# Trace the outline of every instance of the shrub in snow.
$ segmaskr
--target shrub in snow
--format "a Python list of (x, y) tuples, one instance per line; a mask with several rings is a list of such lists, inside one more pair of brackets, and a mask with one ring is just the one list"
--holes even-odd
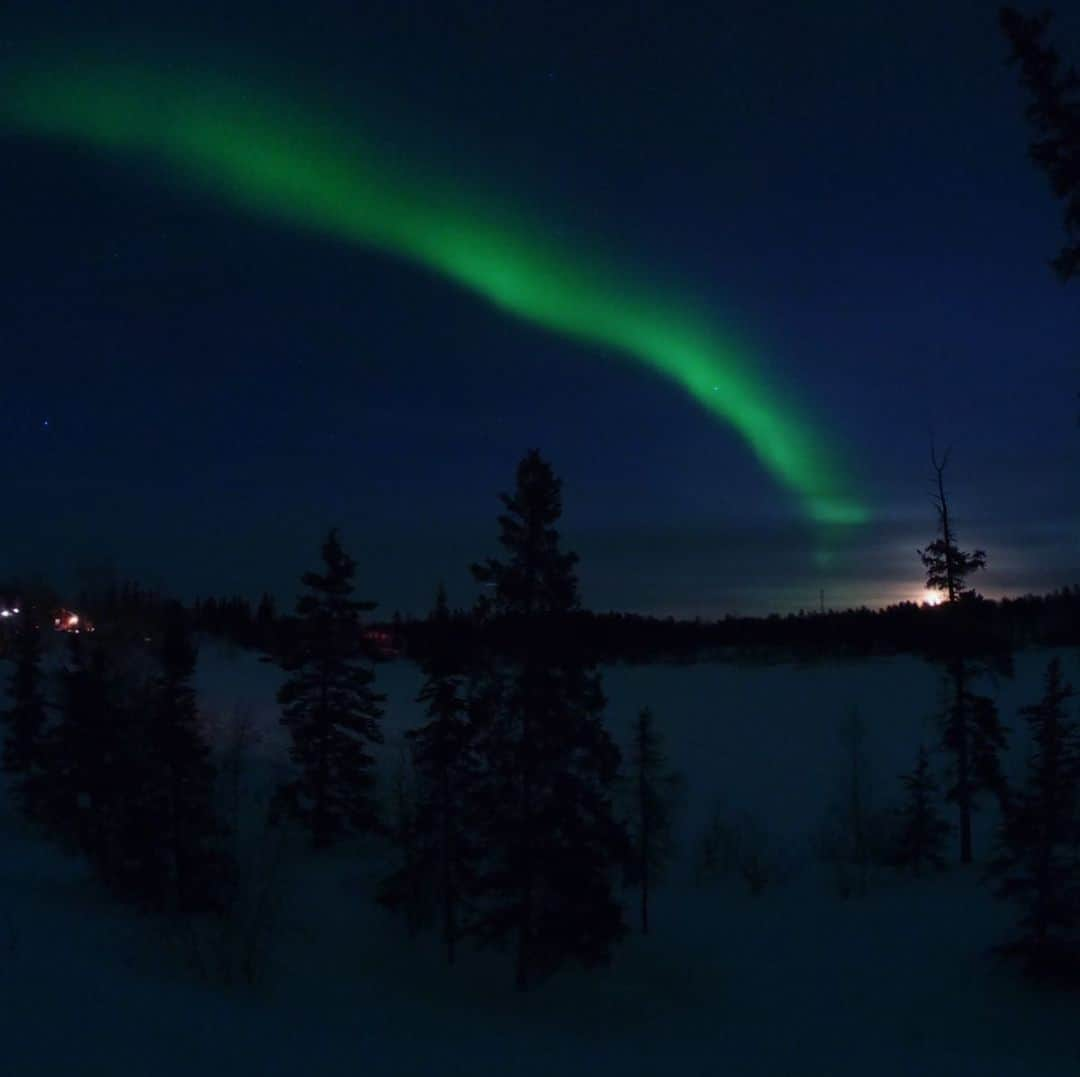
[(302, 831), (290, 817), (274, 817), (269, 810), (273, 789), (279, 788), (283, 779), (280, 766), (269, 766), (254, 755), (262, 740), (251, 708), (237, 707), (224, 716), (215, 716), (211, 723), (218, 748), (217, 799), (228, 829), (228, 853), (232, 867), (217, 915), (166, 925), (167, 934), (186, 965), (204, 980), (228, 986), (242, 984), (251, 988), (263, 982), (272, 966), (280, 940), (284, 905), (302, 841)]
[(793, 861), (787, 851), (781, 848), (756, 819), (745, 813), (733, 819), (726, 819), (720, 808), (715, 808), (697, 843), (694, 858), (694, 880), (697, 885), (734, 878), (745, 884), (753, 896), (760, 896), (766, 889), (787, 882), (794, 872)]
[(891, 844), (891, 864), (919, 876), (929, 870), (944, 870), (946, 866), (944, 844), (953, 827), (941, 817), (937, 804), (939, 793), (938, 786), (929, 767), (929, 755), (924, 745), (920, 745), (916, 765), (913, 771), (901, 777), (906, 794), (905, 802), (896, 812), (896, 831)]
[(871, 885), (876, 868), (888, 861), (893, 838), (894, 823), (890, 811), (873, 808), (868, 765), (864, 749), (865, 724), (854, 709), (839, 729), (845, 757), (844, 773), (813, 838), (813, 849), (818, 859), (828, 866), (836, 892), (843, 898), (864, 895)]

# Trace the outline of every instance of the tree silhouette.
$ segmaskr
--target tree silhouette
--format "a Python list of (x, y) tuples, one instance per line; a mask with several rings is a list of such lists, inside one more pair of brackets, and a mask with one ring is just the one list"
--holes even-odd
[(975, 636), (964, 621), (977, 596), (967, 585), (969, 576), (985, 567), (986, 556), (983, 550), (964, 551), (958, 545), (945, 488), (944, 475), (949, 459), (949, 450), (940, 459), (932, 446), (931, 461), (935, 474), (933, 499), (938, 519), (938, 536), (924, 549), (918, 551), (926, 572), (927, 587), (945, 594), (948, 631), (938, 640), (935, 657), (943, 659), (951, 697), (943, 716), (943, 743), (954, 759), (954, 780), (947, 795), (958, 807), (960, 818), (960, 856), (963, 863), (972, 862), (972, 817), (979, 788), (989, 785), (1002, 795), (1004, 783), (993, 776), (1000, 773), (996, 754), (1004, 744), (1004, 734), (991, 701), (976, 696), (969, 687), (974, 677), (970, 642)]
[(975, 593), (965, 586), (968, 576), (985, 567), (986, 555), (984, 551), (965, 552), (958, 547), (954, 528), (950, 518), (944, 482), (944, 473), (949, 460), (949, 449), (939, 461), (936, 450), (932, 446), (931, 459), (935, 474), (935, 491), (933, 499), (938, 518), (938, 536), (924, 549), (918, 551), (926, 572), (926, 584), (928, 589), (943, 593), (949, 604), (971, 596)]
[(415, 824), (419, 856), (439, 911), (441, 935), (449, 963), (454, 964), (457, 940), (463, 935), (463, 904), (474, 889), (478, 850), (469, 824), (470, 802), (478, 786), (478, 763), (474, 746), (474, 727), (469, 718), (462, 677), (466, 660), (451, 617), (445, 590), (441, 585), (429, 621), (431, 629), (428, 652), (422, 664), (427, 677), (417, 700), (425, 704), (429, 723), (408, 733), (417, 781), (417, 799)]
[(384, 697), (373, 690), (374, 673), (362, 631), (361, 614), (375, 609), (375, 603), (353, 599), (355, 564), (341, 546), (336, 531), (331, 531), (322, 545), (323, 572), (310, 571), (301, 576), (306, 592), (297, 600), (296, 642), (280, 663), (290, 675), (277, 696), (283, 708), (282, 721), (292, 739), (291, 756), (300, 773), (284, 789), (282, 799), (309, 830), (314, 847), (327, 848), (348, 831), (361, 832), (379, 829), (373, 758), (368, 746), (383, 742), (380, 722)]
[(979, 805), (980, 794), (990, 792), (1004, 810), (1010, 795), (999, 757), (1007, 745), (1007, 730), (1002, 724), (993, 700), (971, 690), (973, 675), (971, 663), (963, 657), (953, 655), (946, 664), (946, 677), (950, 692), (942, 714), (942, 745), (952, 758), (951, 779), (946, 791), (946, 798), (957, 806), (959, 817), (961, 863), (969, 863), (973, 861), (972, 818)]
[(125, 749), (131, 739), (124, 736), (131, 713), (121, 711), (115, 671), (110, 666), (103, 644), (85, 645), (79, 635), (68, 636), (68, 662), (60, 674), (60, 719), (50, 731), (47, 752), (47, 776), (41, 816), (48, 832), (67, 848), (83, 853), (106, 882), (113, 886), (118, 876), (122, 825), (122, 792), (127, 786), (124, 773)]
[(906, 801), (899, 811), (899, 825), (893, 853), (893, 864), (921, 876), (926, 869), (944, 870), (945, 866), (943, 845), (952, 827), (940, 816), (935, 802), (938, 792), (938, 786), (930, 770), (928, 752), (925, 745), (920, 745), (916, 765), (913, 771), (900, 777), (906, 793)]
[(222, 850), (224, 826), (215, 806), (216, 773), (201, 725), (193, 683), (197, 654), (181, 608), (172, 607), (157, 654), (159, 670), (150, 687), (148, 725), (144, 738), (145, 754), (141, 761), (134, 761), (124, 776), (136, 798), (142, 785), (134, 852), (141, 864), (141, 896), (153, 906), (179, 912), (201, 911), (219, 906), (226, 865)]
[(1066, 711), (1075, 693), (1062, 678), (1060, 659), (1054, 658), (1047, 668), (1043, 698), (1022, 711), (1032, 733), (1032, 747), (1025, 784), (1013, 799), (1000, 827), (998, 853), (988, 872), (997, 880), (996, 895), (1020, 906), (1019, 938), (998, 948), (1002, 953), (1022, 959), (1028, 971), (1035, 974), (1069, 974), (1073, 979), (1080, 975), (1080, 760), (1080, 729)]
[(629, 826), (632, 854), (629, 864), (628, 881), (639, 886), (641, 891), (641, 929), (644, 934), (649, 932), (649, 899), (651, 888), (662, 879), (674, 852), (674, 814), (683, 785), (681, 777), (668, 767), (661, 737), (656, 728), (653, 712), (647, 706), (639, 712), (633, 728), (628, 779), (631, 807)]
[(14, 799), (24, 817), (32, 821), (39, 819), (42, 811), (43, 785), (47, 778), (46, 708), (42, 688), (40, 628), (35, 624), (35, 611), (24, 606), (19, 613), (19, 623), (15, 636), (13, 654), (15, 665), (9, 683), (10, 706), (3, 714), (5, 729), (2, 753), (2, 768), (11, 775), (11, 790)]
[(1063, 63), (1057, 50), (1045, 40), (1052, 18), (1049, 12), (1028, 16), (1006, 6), (1000, 10), (1000, 24), (1011, 45), (1011, 61), (1019, 66), (1021, 83), (1029, 98), (1026, 113), (1034, 134), (1028, 153), (1036, 166), (1045, 173), (1055, 197), (1064, 203), (1064, 225), (1066, 243), (1050, 264), (1061, 278), (1066, 281), (1080, 272), (1080, 76), (1075, 67)]
[(604, 699), (599, 675), (564, 630), (565, 616), (578, 607), (577, 555), (562, 551), (555, 525), (561, 514), (561, 483), (535, 449), (518, 464), (515, 493), (501, 496), (500, 540), (507, 557), (472, 566), (476, 580), (492, 589), (484, 613), (508, 626), (512, 639), (496, 707), (489, 708), (476, 733), (484, 774), (476, 797), (485, 857), (478, 879), (479, 907), (471, 931), (482, 944), (513, 940), (516, 947), (516, 984), (521, 990), (573, 958), (588, 966), (605, 962), (627, 929), (613, 891), (614, 867), (625, 862), (628, 838), (613, 816), (611, 795), (619, 767), (619, 752), (603, 724)]

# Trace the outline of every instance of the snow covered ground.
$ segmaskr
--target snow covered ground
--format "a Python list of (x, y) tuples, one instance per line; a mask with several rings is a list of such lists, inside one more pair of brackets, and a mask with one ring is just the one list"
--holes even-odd
[[(689, 787), (683, 830), (688, 853), (714, 805), (753, 816), (787, 849), (796, 869), (791, 880), (755, 899), (734, 879), (697, 888), (686, 856), (654, 898), (652, 935), (631, 935), (606, 971), (567, 970), (526, 996), (515, 994), (507, 955), (466, 953), (455, 969), (446, 969), (433, 938), (413, 939), (371, 900), (382, 854), (369, 846), (312, 861), (296, 854), (287, 876), (287, 900), (272, 962), (259, 989), (227, 989), (202, 982), (161, 944), (162, 927), (111, 904), (78, 866), (28, 834), (0, 798), (0, 1072), (15, 1077), (213, 1074), (248, 1075), (594, 1074), (873, 1075), (1065, 1075), (1080, 1072), (1075, 999), (1035, 990), (994, 965), (984, 950), (1008, 931), (1011, 914), (978, 883), (978, 866), (924, 882), (882, 878), (865, 899), (840, 900), (809, 852), (809, 838), (844, 770), (839, 725), (853, 705), (865, 720), (876, 803), (898, 794), (896, 775), (911, 768), (920, 737), (933, 743), (938, 680), (932, 668), (911, 657), (819, 665), (612, 668), (605, 675), (611, 727), (621, 742), (638, 707), (651, 705)], [(199, 685), (205, 709), (219, 716), (246, 707), (266, 735), (255, 751), (268, 767), (283, 749), (273, 704), (278, 673), (246, 654), (207, 647), (200, 660)], [(389, 766), (402, 732), (419, 719), (417, 670), (399, 662), (379, 668), (379, 685), (388, 695), (384, 758)], [(991, 686), (1007, 723), (1017, 729), (1016, 707), (1037, 698), (1048, 652), (1019, 655), (1015, 678)], [(986, 852), (994, 814), (988, 806), (976, 828), (976, 857)], [(1080, 681), (1075, 655), (1065, 654), (1066, 672)], [(1020, 739), (1010, 769), (1023, 764)]]

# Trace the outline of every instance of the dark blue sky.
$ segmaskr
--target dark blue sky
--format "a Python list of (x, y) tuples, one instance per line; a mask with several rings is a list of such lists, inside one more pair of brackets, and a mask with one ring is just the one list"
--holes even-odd
[[(506, 316), (416, 266), (242, 215), (125, 161), (26, 138), (2, 137), (5, 282), (0, 294), (5, 416), (0, 436), (9, 523), (0, 544), (0, 572), (37, 567), (67, 584), (107, 566), (183, 593), (289, 591), (331, 523), (360, 561), (360, 588), (388, 609), (422, 610), (441, 577), (459, 604), (472, 597), (466, 565), (492, 551), (497, 500), (525, 449), (539, 446), (565, 480), (565, 537), (581, 554), (585, 600), (594, 606), (706, 615), (815, 606), (822, 586), (831, 604), (880, 603), (922, 594), (916, 548), (932, 536), (928, 457), (929, 430), (955, 449), (949, 473), (962, 542), (988, 549), (988, 595), (1077, 582), (1080, 292), (1060, 285), (1045, 265), (1060, 243), (1059, 209), (1027, 159), (1022, 101), (990, 3), (699, 4), (615, 3), (206, 5), (29, 3), (10, 4), (0, 61), (36, 41), (73, 51), (90, 41), (117, 51), (149, 48), (213, 70), (256, 67), (275, 72), (277, 90), (334, 95), (356, 109), (386, 152), (420, 161), (531, 216), (576, 250), (616, 253), (640, 278), (691, 297), (751, 343), (751, 353), (834, 437), (875, 521), (840, 539), (826, 568), (816, 563), (814, 529), (736, 437), (669, 382)], [(1080, 60), (1080, 12), (1061, 12), (1054, 36)]]

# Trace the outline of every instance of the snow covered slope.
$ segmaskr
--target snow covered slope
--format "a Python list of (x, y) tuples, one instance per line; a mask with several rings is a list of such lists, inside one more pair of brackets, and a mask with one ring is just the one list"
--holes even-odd
[[(653, 706), (674, 763), (688, 775), (687, 848), (717, 800), (733, 812), (750, 812), (789, 850), (798, 869), (789, 882), (753, 899), (735, 880), (696, 888), (687, 862), (679, 865), (654, 902), (654, 935), (629, 937), (610, 969), (589, 973), (570, 969), (524, 997), (511, 991), (512, 969), (502, 954), (468, 954), (450, 971), (431, 938), (413, 940), (371, 900), (384, 853), (370, 845), (313, 860), (298, 851), (288, 872), (286, 908), (272, 966), (259, 989), (228, 989), (199, 981), (162, 942), (162, 926), (112, 905), (79, 867), (24, 831), (5, 803), (0, 811), (0, 1073), (21, 1077), (221, 1074), (256, 1075), (597, 1074), (863, 1075), (1066, 1076), (1080, 1071), (1075, 1000), (1036, 991), (993, 965), (984, 950), (1008, 929), (1010, 911), (991, 899), (971, 869), (924, 881), (881, 879), (865, 899), (841, 901), (808, 852), (808, 839), (843, 768), (838, 725), (853, 704), (865, 720), (875, 799), (884, 802), (896, 793), (895, 775), (910, 768), (920, 736), (932, 740), (938, 678), (931, 668), (911, 658), (814, 666), (615, 668), (605, 674), (612, 728), (622, 742), (637, 707)], [(244, 706), (266, 734), (257, 751), (267, 769), (282, 752), (273, 699), (279, 674), (248, 656), (205, 647), (198, 683), (205, 708), (218, 716)], [(386, 763), (401, 733), (418, 719), (416, 669), (396, 662), (379, 668), (380, 688), (388, 694)], [(1016, 706), (1036, 698), (1048, 653), (1021, 654), (1016, 677), (995, 686), (1004, 719), (1015, 727)], [(994, 813), (987, 809), (976, 832), (976, 856), (985, 851)], [(1079, 681), (1076, 660), (1066, 654), (1066, 671)]]

